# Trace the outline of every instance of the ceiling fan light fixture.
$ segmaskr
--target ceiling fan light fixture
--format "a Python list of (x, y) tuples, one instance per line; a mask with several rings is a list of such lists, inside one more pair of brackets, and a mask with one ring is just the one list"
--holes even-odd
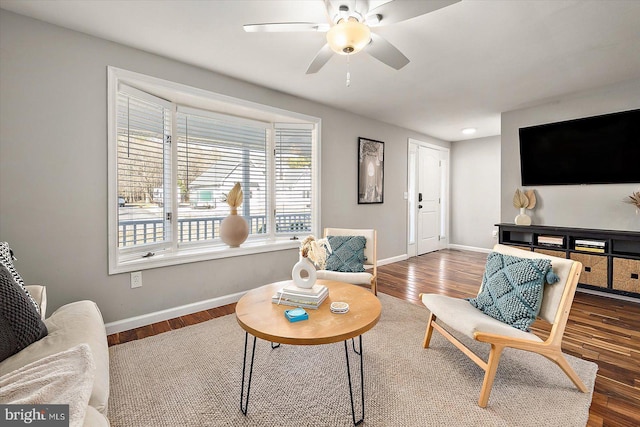
[(327, 41), (332, 50), (339, 54), (345, 55), (359, 52), (371, 41), (371, 33), (368, 26), (351, 17), (347, 20), (342, 19), (327, 32)]

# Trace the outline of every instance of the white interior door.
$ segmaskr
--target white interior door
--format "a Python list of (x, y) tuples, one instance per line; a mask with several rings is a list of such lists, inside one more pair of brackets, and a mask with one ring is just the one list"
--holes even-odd
[(441, 194), (442, 184), (441, 180), (442, 174), (441, 170), (440, 151), (419, 145), (417, 152), (417, 156), (418, 168), (417, 173), (418, 177), (417, 222), (417, 255), (419, 255), (440, 249), (441, 212)]

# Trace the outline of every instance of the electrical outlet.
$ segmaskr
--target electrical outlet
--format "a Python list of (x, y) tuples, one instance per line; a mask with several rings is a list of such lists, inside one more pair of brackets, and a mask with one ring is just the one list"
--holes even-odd
[(132, 289), (137, 288), (142, 286), (142, 274), (141, 270), (136, 272), (132, 272), (130, 278), (130, 285)]
[(497, 238), (498, 236), (498, 230), (493, 230), (492, 232), (492, 236), (493, 238)]

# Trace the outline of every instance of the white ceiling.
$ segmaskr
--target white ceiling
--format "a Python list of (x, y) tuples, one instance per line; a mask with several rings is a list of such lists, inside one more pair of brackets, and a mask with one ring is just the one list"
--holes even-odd
[[(500, 134), (500, 113), (543, 102), (557, 96), (640, 77), (640, 1), (636, 0), (466, 0), (422, 16), (374, 30), (403, 52), (411, 61), (405, 68), (395, 70), (361, 52), (351, 57), (351, 87), (345, 87), (346, 57), (335, 55), (317, 74), (305, 75), (306, 69), (325, 42), (325, 33), (245, 33), (241, 25), (248, 23), (302, 21), (326, 23), (326, 12), (322, 0), (127, 1), (113, 0), (0, 0), (1, 8), (201, 67), (260, 85), (451, 141)], [(478, 128), (474, 136), (461, 135), (464, 127)]]

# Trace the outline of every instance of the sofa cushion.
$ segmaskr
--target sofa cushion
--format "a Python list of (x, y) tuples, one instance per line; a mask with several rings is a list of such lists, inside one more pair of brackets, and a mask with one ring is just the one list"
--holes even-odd
[(327, 239), (331, 248), (331, 252), (327, 258), (325, 270), (344, 272), (364, 272), (364, 250), (366, 243), (366, 238), (363, 236), (328, 236)]
[(44, 337), (47, 333), (47, 329), (39, 314), (23, 290), (15, 280), (11, 273), (4, 265), (0, 265), (0, 362), (4, 360)]
[(104, 324), (101, 314), (96, 304), (91, 301), (78, 301), (63, 306), (54, 312), (45, 322), (49, 332), (47, 336), (0, 363), (0, 376), (17, 369), (27, 364), (47, 356), (64, 351), (82, 343), (89, 344), (96, 368), (93, 389), (88, 403), (106, 416), (109, 391), (109, 368), (108, 349)]
[(551, 270), (551, 261), (547, 259), (534, 259), (524, 258), (493, 252), (488, 256), (480, 292), (476, 298), (468, 299), (471, 305), (494, 318), (524, 331), (528, 331), (530, 326), (535, 320), (541, 306), (545, 280), (555, 283), (558, 279)]
[(81, 344), (65, 351), (48, 356), (28, 364), (17, 370), (11, 372), (0, 377), (0, 402), (7, 404), (25, 405), (36, 404), (69, 404), (69, 427), (81, 427), (84, 423), (85, 415), (95, 376), (95, 368), (88, 344)]
[(34, 298), (30, 294), (25, 285), (24, 281), (18, 272), (15, 268), (13, 264), (13, 253), (10, 248), (8, 242), (0, 242), (0, 265), (3, 265), (10, 273), (14, 279), (16, 283), (20, 286), (22, 290), (27, 296), (30, 302), (34, 306), (36, 310), (40, 313), (40, 308), (38, 304)]
[(43, 321), (46, 317), (47, 299), (46, 287), (41, 285), (26, 285), (25, 287), (31, 296), (37, 303), (40, 309), (40, 315)]

